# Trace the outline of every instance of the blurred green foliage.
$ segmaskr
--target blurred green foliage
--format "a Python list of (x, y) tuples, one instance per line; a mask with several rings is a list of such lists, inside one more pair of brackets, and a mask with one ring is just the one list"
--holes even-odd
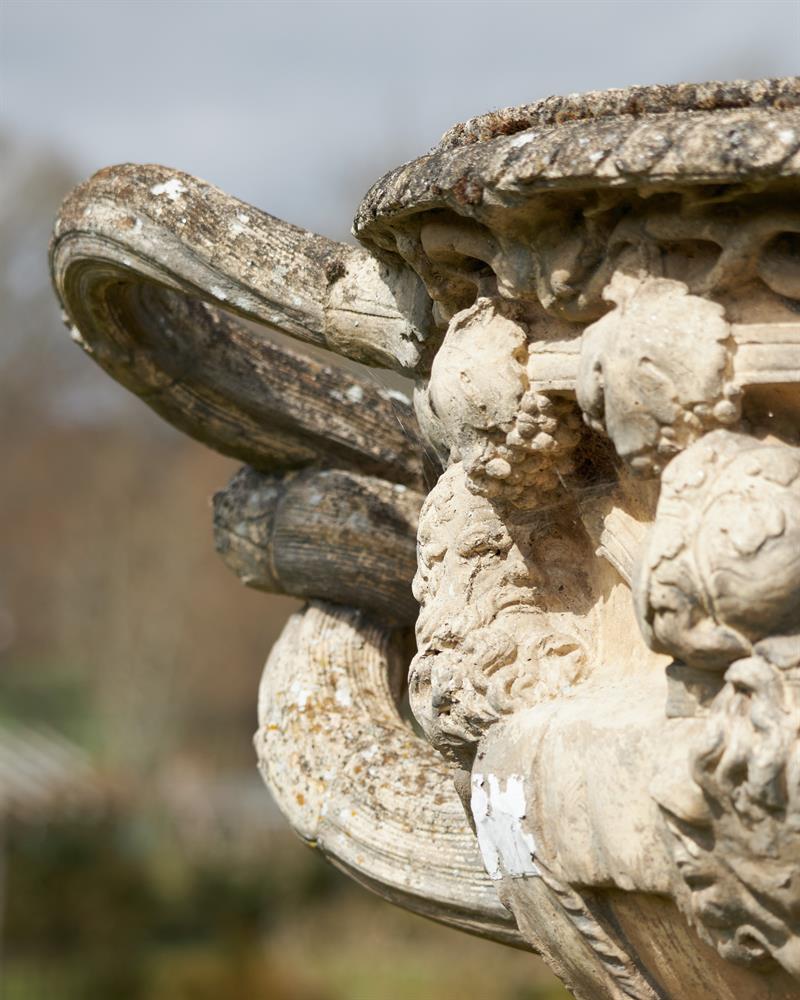
[(191, 987), (187, 996), (244, 997), (300, 996), (306, 993), (278, 992), (269, 978), (269, 962), (261, 956), (262, 944), (276, 924), (312, 900), (321, 901), (339, 888), (340, 878), (327, 866), (282, 864), (272, 850), (262, 860), (230, 858), (221, 853), (190, 855), (157, 836), (158, 829), (136, 831), (136, 819), (123, 815), (107, 815), (94, 820), (70, 819), (42, 826), (12, 825), (6, 834), (7, 896), (5, 920), (6, 998), (67, 1000), (103, 998), (178, 997)]
[(405, 1000), (409, 998), (506, 998), (510, 1000), (555, 1000), (566, 995), (532, 957), (469, 938), (395, 910), (369, 896), (293, 840), (279, 834), (260, 857), (237, 857), (222, 851), (188, 852), (155, 817), (146, 825), (130, 815), (115, 814), (33, 826), (13, 825), (6, 831), (7, 892), (4, 943), (4, 1000), (331, 1000)]
[(0, 722), (50, 727), (87, 749), (93, 749), (100, 741), (96, 721), (91, 711), (92, 699), (91, 687), (87, 680), (86, 671), (62, 662), (54, 664), (36, 659), (31, 661), (7, 659), (3, 663), (0, 672)]

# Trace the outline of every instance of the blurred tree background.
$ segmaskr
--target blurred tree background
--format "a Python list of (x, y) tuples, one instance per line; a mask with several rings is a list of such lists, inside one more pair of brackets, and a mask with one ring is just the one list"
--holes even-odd
[(382, 172), (425, 151), (453, 123), (487, 110), (569, 91), (644, 83), (780, 75), (796, 71), (800, 8), (795, 0), (674, 0), (669, 4), (635, 0), (281, 3), (240, 0), (5, 0), (0, 5), (0, 816), (0, 994), (4, 1000), (439, 1000), (553, 1000), (566, 994), (536, 958), (445, 929), (391, 907), (350, 883), (290, 835), (256, 774), (251, 740), (260, 667), (295, 602), (242, 589), (212, 550), (209, 500), (236, 466), (171, 430), (88, 361), (62, 328), (45, 266), (52, 217), (65, 193), (91, 171), (110, 163), (159, 161), (186, 170), (280, 216), (340, 240), (363, 192)]

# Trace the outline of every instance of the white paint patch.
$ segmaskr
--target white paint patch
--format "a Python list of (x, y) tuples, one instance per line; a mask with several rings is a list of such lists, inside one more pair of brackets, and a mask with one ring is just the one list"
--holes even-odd
[(238, 212), (234, 220), (229, 225), (230, 232), (234, 235), (238, 235), (245, 231), (245, 228), (250, 221), (250, 217), (246, 214), (242, 212)]
[(529, 144), (535, 140), (535, 136), (524, 132), (510, 140), (509, 145), (513, 148), (522, 147)]
[(142, 219), (138, 217), (134, 219), (134, 224), (132, 230), (133, 234), (140, 234), (143, 228), (143, 224)]
[(177, 201), (179, 197), (187, 191), (187, 189), (178, 178), (171, 178), (170, 180), (152, 186), (150, 190), (152, 194), (156, 196), (165, 195), (172, 201)]
[(403, 392), (393, 389), (386, 389), (382, 391), (386, 398), (397, 401), (406, 405), (411, 406), (411, 399)]
[(500, 880), (504, 874), (514, 878), (539, 874), (534, 859), (536, 846), (533, 836), (522, 828), (522, 821), (526, 815), (526, 807), (523, 778), (519, 775), (510, 775), (503, 790), (496, 775), (475, 773), (472, 777), (470, 806), (476, 826), (479, 846), (486, 871), (491, 879)]
[(85, 351), (90, 354), (93, 353), (92, 349), (82, 336), (79, 330), (76, 326), (71, 325), (68, 327), (71, 340), (78, 345)]
[(359, 403), (363, 401), (364, 394), (362, 388), (357, 385), (351, 385), (346, 391), (345, 395), (350, 402)]
[(211, 285), (210, 290), (211, 294), (216, 298), (223, 301), (227, 299), (227, 293), (219, 286), (215, 285)]
[(334, 698), (337, 705), (341, 707), (352, 707), (352, 697), (349, 683), (346, 678), (341, 677), (336, 685)]
[(290, 699), (289, 703), (295, 705), (300, 711), (304, 711), (312, 694), (310, 690), (302, 686), (299, 682), (294, 681), (289, 690)]

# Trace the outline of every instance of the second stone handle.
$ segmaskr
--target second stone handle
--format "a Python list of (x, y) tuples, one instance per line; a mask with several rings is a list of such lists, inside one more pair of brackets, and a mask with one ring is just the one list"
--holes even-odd
[(345, 471), (311, 469), (283, 476), (266, 475), (244, 466), (214, 498), (214, 535), (216, 548), (228, 566), (251, 588), (305, 598), (316, 598), (363, 609), (390, 625), (413, 626), (418, 608), (410, 587), (416, 568), (416, 533), (418, 516), (424, 497), (415, 490), (374, 477)]

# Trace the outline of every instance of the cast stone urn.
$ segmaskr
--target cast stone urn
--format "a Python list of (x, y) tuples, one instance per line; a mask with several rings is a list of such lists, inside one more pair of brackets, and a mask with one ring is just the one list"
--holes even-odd
[[(269, 655), (259, 696), (258, 758), (266, 783), (296, 832), (349, 874), (395, 903), (473, 933), (540, 953), (577, 998), (729, 1000), (800, 997), (800, 80), (643, 87), (559, 98), (485, 115), (451, 129), (431, 153), (388, 174), (366, 195), (354, 222), (361, 250), (299, 230), (184, 173), (158, 166), (122, 165), (100, 171), (66, 198), (51, 247), (52, 275), (73, 337), (106, 371), (186, 433), (247, 464), (215, 499), (214, 528), (218, 551), (247, 585), (307, 598)], [(366, 377), (291, 351), (252, 323), (365, 364), (392, 368), (415, 380), (413, 403)], [(398, 707), (405, 691), (425, 739), (417, 735)]]

